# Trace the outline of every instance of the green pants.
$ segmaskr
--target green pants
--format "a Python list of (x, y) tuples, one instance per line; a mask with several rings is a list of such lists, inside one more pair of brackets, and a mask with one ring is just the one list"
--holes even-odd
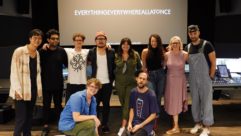
[(129, 110), (129, 104), (131, 89), (133, 89), (136, 85), (137, 84), (123, 85), (116, 82), (116, 86), (115, 84), (116, 89), (118, 92), (119, 100), (121, 104), (122, 110), (122, 119), (124, 119), (128, 120)]
[(94, 120), (88, 120), (86, 121), (76, 123), (75, 127), (71, 130), (62, 132), (65, 133), (63, 134), (74, 136), (96, 136), (95, 127), (96, 129)]

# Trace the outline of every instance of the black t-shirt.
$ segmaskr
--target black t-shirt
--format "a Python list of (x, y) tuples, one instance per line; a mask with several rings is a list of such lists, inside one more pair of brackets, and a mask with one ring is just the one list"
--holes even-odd
[[(206, 41), (206, 43), (203, 50), (204, 55), (209, 66), (210, 68), (211, 63), (209, 59), (209, 58), (208, 54), (214, 51), (215, 51), (215, 50), (212, 44), (210, 43), (212, 42)], [(188, 46), (185, 47), (185, 50), (190, 54), (194, 54), (199, 53), (199, 50), (202, 46), (204, 41), (202, 38), (200, 42), (198, 45), (193, 45), (192, 42), (189, 50), (189, 52), (188, 50)]]
[(64, 49), (58, 46), (56, 50), (52, 50), (46, 49), (48, 50), (42, 50), (42, 49), (38, 52), (40, 52), (41, 71), (41, 75), (43, 88), (45, 90), (62, 90), (63, 88), (63, 76), (62, 69), (63, 71), (63, 66), (64, 64), (67, 68), (68, 58), (67, 60), (67, 55)]
[(150, 71), (157, 70), (162, 68), (163, 61), (162, 61), (160, 52), (158, 52), (160, 51), (156, 48), (152, 49), (149, 50), (151, 50), (150, 53), (147, 54), (146, 62), (146, 66), (149, 72)]
[(30, 71), (31, 87), (31, 96), (32, 100), (35, 100), (37, 95), (37, 57), (33, 58), (30, 57), (30, 61), (29, 65)]

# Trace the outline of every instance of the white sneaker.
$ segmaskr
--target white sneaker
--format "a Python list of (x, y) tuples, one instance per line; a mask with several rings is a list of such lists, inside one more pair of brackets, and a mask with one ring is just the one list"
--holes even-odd
[(208, 136), (210, 134), (210, 130), (207, 128), (203, 128), (203, 130), (201, 134), (198, 136)]
[(198, 130), (202, 128), (202, 125), (200, 124), (196, 124), (190, 131), (191, 134), (195, 134), (199, 131)]
[(116, 135), (121, 136), (125, 130), (125, 127), (121, 127), (119, 130), (118, 134)]

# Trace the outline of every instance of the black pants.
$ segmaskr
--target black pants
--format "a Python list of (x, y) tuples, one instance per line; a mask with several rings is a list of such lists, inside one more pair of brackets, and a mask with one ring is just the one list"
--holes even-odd
[(15, 121), (14, 136), (21, 136), (21, 133), (23, 133), (23, 136), (31, 136), (32, 119), (33, 115), (33, 109), (36, 101), (36, 97), (33, 97), (31, 101), (27, 101), (19, 100), (21, 101), (15, 100)]
[(142, 128), (138, 130), (134, 133), (131, 133), (131, 136), (148, 136), (147, 132), (145, 132), (147, 131)]
[(76, 93), (77, 91), (81, 91), (85, 89), (86, 87), (86, 85), (82, 84), (67, 84), (67, 88), (66, 93), (65, 102), (66, 104), (72, 94)]
[(110, 83), (106, 84), (103, 84), (102, 87), (95, 96), (97, 101), (97, 113), (99, 118), (100, 116), (100, 107), (99, 105), (101, 101), (103, 105), (102, 118), (102, 125), (107, 125), (109, 117), (110, 107), (110, 99), (112, 91), (112, 84)]
[(61, 106), (62, 102), (63, 90), (44, 90), (43, 93), (43, 112), (44, 120), (44, 124), (49, 124), (50, 120), (50, 116), (51, 114), (50, 112), (51, 108), (51, 104), (52, 98), (53, 98), (55, 110), (55, 114), (56, 114), (55, 116), (58, 121), (60, 114), (62, 110), (62, 104)]

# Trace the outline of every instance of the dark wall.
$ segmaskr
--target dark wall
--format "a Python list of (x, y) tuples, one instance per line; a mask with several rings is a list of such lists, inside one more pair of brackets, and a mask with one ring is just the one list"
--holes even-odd
[(13, 52), (16, 47), (24, 45), (28, 40), (28, 33), (31, 29), (32, 25), (32, 18), (22, 17), (6, 16), (0, 15), (0, 60), (0, 78), (9, 78), (10, 74), (10, 67), (11, 57)]
[(196, 1), (197, 0), (188, 0), (188, 25), (195, 24), (199, 25), (201, 33), (201, 38), (207, 39), (208, 40), (212, 42), (214, 41), (214, 37), (215, 15), (215, 0), (204, 1), (200, 0)]
[(217, 57), (228, 58), (237, 58), (241, 57), (241, 15), (230, 15), (228, 16), (222, 16), (216, 17), (215, 24), (215, 43), (216, 47)]
[(28, 39), (26, 39), (28, 35), (28, 33), (31, 29), (32, 25), (32, 20), (31, 18), (23, 17), (8, 16), (0, 15), (0, 47), (6, 46), (19, 45), (25, 44)]

